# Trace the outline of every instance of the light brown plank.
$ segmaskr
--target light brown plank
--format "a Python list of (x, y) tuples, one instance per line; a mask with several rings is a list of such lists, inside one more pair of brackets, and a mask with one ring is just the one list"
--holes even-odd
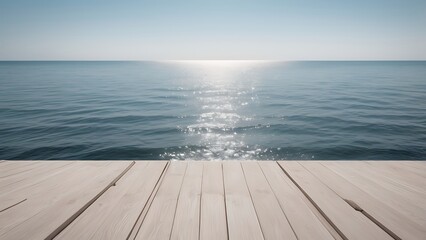
[(38, 181), (41, 181), (51, 175), (54, 175), (60, 169), (68, 165), (73, 164), (73, 161), (53, 161), (51, 162), (37, 165), (28, 172), (23, 172), (17, 173), (7, 177), (0, 178), (0, 195), (7, 194), (11, 191), (15, 191), (22, 188), (33, 184)]
[(199, 238), (200, 218), (200, 203), (202, 182), (203, 164), (202, 162), (194, 161), (189, 161), (187, 169), (185, 175), (180, 193), (173, 225), (171, 237), (172, 240), (176, 239), (185, 240), (195, 240)]
[[(0, 167), (0, 171), (2, 175), (2, 177), (0, 177), (0, 186), (4, 185), (6, 180), (15, 179), (21, 179), (25, 177), (28, 173), (33, 174), (36, 170), (38, 171), (44, 169), (48, 166), (53, 165), (65, 165), (70, 164), (73, 162), (71, 161), (50, 161), (48, 162), (52, 164), (49, 164), (45, 162), (35, 162), (31, 164), (26, 162), (23, 162), (14, 168), (15, 169), (8, 170), (1, 168)], [(10, 165), (9, 168), (13, 168)]]
[(242, 165), (247, 184), (259, 221), (265, 239), (297, 239), (284, 213), (281, 209), (280, 205), (263, 174), (257, 162), (253, 161), (241, 162)]
[(11, 208), (16, 206), (21, 203), (22, 203), (28, 199), (26, 198), (18, 198), (18, 199), (4, 203), (2, 203), (2, 205), (0, 209), (0, 213), (10, 209)]
[[(41, 166), (47, 169), (49, 171), (43, 175), (33, 174), (33, 171), (28, 172), (24, 172), (26, 179), (1, 187), (0, 202), (0, 209), (5, 209), (6, 206), (9, 206), (25, 199), (32, 199), (38, 196), (42, 196), (43, 193), (48, 193), (52, 191), (52, 188), (56, 188), (58, 192), (61, 191), (60, 187), (57, 181), (59, 179), (63, 179), (61, 174), (69, 174), (67, 175), (70, 179), (74, 175), (76, 170), (78, 166), (73, 166), (73, 163), (70, 164), (62, 163), (66, 165), (59, 164), (59, 168), (54, 164), (47, 164), (49, 165), (42, 164)], [(34, 170), (35, 173), (39, 171)]]
[(375, 171), (380, 174), (388, 178), (398, 182), (401, 185), (411, 190), (413, 190), (426, 195), (426, 178), (422, 177), (418, 175), (414, 174), (403, 165), (395, 162), (371, 161), (366, 161), (362, 163), (366, 164)]
[[(67, 225), (96, 199), (117, 180), (117, 178), (129, 168), (131, 162), (116, 162), (113, 164), (98, 162), (80, 164), (81, 169), (76, 169), (73, 175), (62, 178), (51, 179), (49, 183), (55, 185), (48, 192), (43, 191), (24, 202), (4, 212), (0, 213), (0, 239), (50, 239), (54, 236)], [(46, 184), (33, 187), (43, 190)]]
[(169, 162), (168, 160), (164, 171), (149, 198), (146, 205), (145, 206), (138, 218), (128, 238), (126, 239), (130, 240), (134, 240), (135, 239), (137, 234), (148, 211), (158, 191), (160, 185), (161, 185), (165, 175), (165, 173), (167, 170), (170, 164), (170, 160)]
[[(369, 215), (370, 215), (385, 228), (392, 232), (396, 236), (403, 239), (421, 239), (426, 235), (426, 231), (418, 224), (383, 203), (383, 200), (374, 198), (339, 175), (324, 166), (328, 164), (328, 162), (312, 162), (304, 161), (299, 163), (339, 195), (343, 199), (350, 200), (359, 206)], [(348, 168), (353, 164), (347, 164)]]
[(2, 167), (0, 171), (0, 179), (4, 179), (8, 178), (13, 177), (20, 174), (25, 174), (34, 170), (35, 169), (45, 166), (43, 165), (46, 165), (39, 161), (29, 162), (31, 161), (19, 161), (17, 162), (10, 162), (2, 165)]
[(243, 239), (248, 240), (252, 239), (255, 240), (264, 239), (257, 217), (246, 183), (240, 162), (233, 162), (229, 161), (223, 163), (225, 194), (229, 239)]
[(176, 207), (183, 179), (187, 166), (187, 162), (171, 162), (167, 170), (166, 174), (150, 207), (138, 233), (135, 239), (156, 239), (160, 240), (165, 239), (169, 239), (171, 234)]
[(279, 163), (296, 184), (302, 189), (315, 205), (340, 233), (343, 236), (348, 239), (393, 239), (385, 232), (358, 211), (356, 211), (352, 208), (334, 192), (313, 175), (304, 168), (297, 162), (287, 161), (280, 161)]
[(396, 186), (384, 181), (380, 175), (372, 171), (368, 168), (362, 167), (363, 165), (358, 162), (339, 162), (330, 161), (325, 166), (329, 168), (372, 196), (377, 199), (382, 199), (384, 204), (386, 204), (397, 211), (416, 222), (424, 228), (426, 228), (426, 206), (422, 200), (423, 198), (417, 195), (413, 195), (405, 189)]
[(410, 173), (411, 174), (426, 180), (426, 165), (424, 161), (385, 161), (395, 166), (397, 166), (402, 170)]
[[(359, 161), (353, 166), (360, 171), (360, 174), (362, 174), (368, 178), (375, 181), (390, 191), (400, 194), (409, 199), (416, 199), (414, 198), (426, 199), (426, 193), (422, 191), (418, 191), (415, 187), (408, 184), (403, 181), (398, 179), (398, 177), (392, 176), (390, 177), (380, 171), (384, 167), (372, 168), (371, 165), (363, 161)], [(400, 172), (399, 176), (404, 178), (404, 173)], [(386, 162), (383, 162), (382, 166), (386, 165)], [(346, 163), (341, 161), (339, 162), (344, 164)]]
[(37, 161), (9, 161), (1, 165), (0, 172), (0, 179), (2, 179), (23, 172), (27, 172), (41, 164), (41, 162)]
[(291, 184), (291, 180), (287, 177), (275, 161), (259, 161), (259, 164), (276, 196), (292, 227), (298, 239), (302, 240), (306, 239), (316, 239), (331, 240), (335, 238), (328, 232), (326, 228), (311, 210), (299, 194), (300, 190), (298, 188), (294, 189)]
[(201, 207), (200, 230), (200, 240), (225, 240), (228, 238), (227, 234), (227, 225), (225, 204), (223, 179), (222, 164), (221, 162), (203, 162), (203, 177), (202, 186)]
[(426, 177), (426, 174), (424, 170), (426, 170), (426, 165), (424, 161), (420, 160), (421, 161), (393, 161), (396, 163), (406, 166), (411, 169), (415, 169), (419, 170), (418, 173), (424, 177)]
[(59, 234), (55, 239), (126, 239), (129, 235), (139, 215), (145, 207), (148, 199), (160, 177), (167, 163), (163, 161), (139, 161), (116, 183), (116, 186), (112, 187), (107, 191), (93, 204)]

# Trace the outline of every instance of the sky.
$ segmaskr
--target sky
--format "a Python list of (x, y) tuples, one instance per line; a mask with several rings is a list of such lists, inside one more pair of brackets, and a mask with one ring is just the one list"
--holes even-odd
[(325, 1), (313, 0), (173, 0), (125, 0), (0, 0), (0, 60), (426, 60), (426, 0), (329, 0)]

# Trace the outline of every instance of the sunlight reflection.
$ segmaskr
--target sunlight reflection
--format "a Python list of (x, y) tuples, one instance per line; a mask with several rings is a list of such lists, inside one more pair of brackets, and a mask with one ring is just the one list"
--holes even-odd
[(192, 75), (198, 76), (197, 80), (194, 84), (193, 98), (199, 110), (196, 122), (187, 126), (182, 129), (187, 135), (191, 142), (198, 138), (198, 145), (205, 146), (203, 149), (193, 149), (181, 156), (177, 154), (171, 157), (178, 159), (243, 159), (254, 158), (255, 151), (247, 151), (248, 147), (244, 140), (245, 134), (237, 129), (246, 122), (250, 121), (250, 117), (244, 115), (242, 110), (256, 99), (252, 82), (248, 82), (245, 75), (250, 69), (260, 61), (219, 61), (215, 60), (203, 61), (176, 61), (176, 63), (186, 71), (190, 71)]

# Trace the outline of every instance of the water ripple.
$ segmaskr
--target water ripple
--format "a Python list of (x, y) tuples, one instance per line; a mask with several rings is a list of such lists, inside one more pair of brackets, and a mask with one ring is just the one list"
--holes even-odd
[(237, 62), (214, 64), (199, 62), (86, 62), (0, 62), (0, 159), (194, 159), (198, 160), (243, 159), (426, 159), (426, 62)]

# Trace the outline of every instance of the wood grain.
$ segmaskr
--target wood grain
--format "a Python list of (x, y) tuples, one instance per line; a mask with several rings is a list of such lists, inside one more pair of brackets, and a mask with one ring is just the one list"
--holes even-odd
[(129, 166), (130, 162), (123, 162), (112, 164), (98, 162), (100, 163), (85, 164), (83, 169), (73, 175), (69, 178), (56, 179), (54, 183), (55, 187), (49, 191), (45, 192), (43, 184), (34, 187), (38, 188), (43, 192), (36, 195), (19, 205), (1, 213), (0, 214), (0, 239), (50, 239), (56, 235), (61, 229), (70, 223), (83, 210), (87, 207), (103, 193), (107, 189), (113, 184), (117, 177), (125, 171)]
[(165, 239), (170, 239), (176, 208), (180, 191), (187, 166), (187, 162), (171, 162), (171, 163), (167, 170), (166, 174), (150, 207), (138, 233), (135, 239), (156, 239), (160, 240)]
[(202, 181), (203, 167), (203, 162), (189, 162), (185, 175), (180, 193), (175, 216), (174, 221), (171, 237), (170, 239), (175, 240), (195, 240), (199, 238), (200, 221), (200, 205)]
[(251, 198), (250, 194), (248, 190), (240, 162), (235, 162), (232, 161), (223, 163), (225, 193), (225, 198), (226, 204), (229, 239), (244, 239), (248, 240), (252, 239), (255, 240), (264, 239)]
[(394, 239), (380, 228), (359, 212), (350, 207), (345, 201), (313, 175), (305, 169), (297, 162), (285, 161), (280, 161), (279, 163), (287, 173), (307, 195), (318, 209), (322, 212), (340, 233), (343, 236), (348, 239)]
[(134, 225), (140, 213), (146, 205), (147, 201), (162, 173), (166, 165), (165, 161), (146, 161), (144, 162), (137, 162), (115, 185), (104, 194), (89, 208), (84, 212), (73, 222), (54, 239), (126, 239)]
[(223, 174), (221, 162), (203, 162), (203, 175), (202, 188), (201, 205), (200, 228), (200, 240), (225, 240), (228, 238), (226, 212), (224, 192)]
[(300, 195), (298, 189), (292, 188), (291, 181), (282, 171), (276, 162), (270, 161), (261, 161), (259, 163), (265, 175), (277, 198), (283, 211), (284, 211), (298, 239), (327, 239), (331, 240), (335, 238), (328, 232), (326, 228), (310, 209)]

